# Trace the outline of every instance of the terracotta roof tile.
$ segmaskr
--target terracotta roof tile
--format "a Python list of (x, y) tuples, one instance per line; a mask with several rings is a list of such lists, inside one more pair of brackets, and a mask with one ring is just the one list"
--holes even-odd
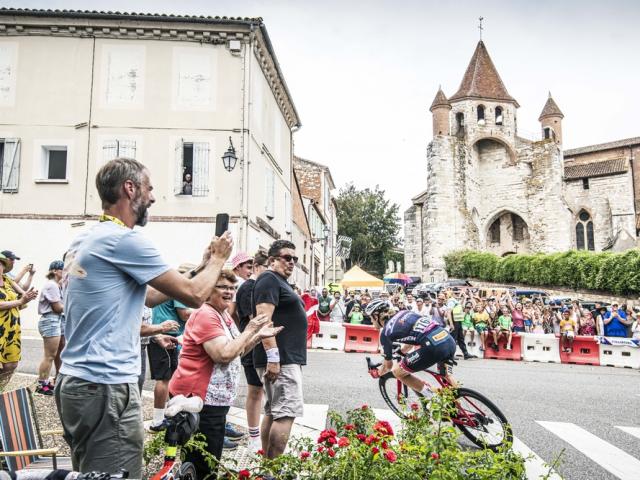
[(640, 137), (634, 137), (632, 138), (624, 139), (615, 141), (572, 149), (566, 150), (563, 152), (565, 157), (572, 156), (606, 150), (630, 146), (636, 145), (640, 145)]
[(451, 108), (451, 106), (449, 102), (441, 88), (440, 87), (431, 105), (430, 110), (431, 112), (436, 107), (441, 106), (445, 106)]
[(458, 91), (449, 99), (450, 101), (468, 98), (482, 98), (512, 102), (517, 106), (519, 106), (516, 100), (509, 94), (496, 69), (483, 42), (481, 40), (478, 44), (464, 75)]
[(565, 180), (571, 180), (594, 177), (618, 174), (627, 172), (628, 168), (628, 162), (626, 158), (619, 158), (617, 159), (613, 159), (585, 164), (571, 165), (565, 165)]
[(539, 121), (548, 116), (559, 116), (560, 118), (564, 118), (563, 114), (553, 99), (549, 91), (549, 96), (541, 113), (539, 117)]

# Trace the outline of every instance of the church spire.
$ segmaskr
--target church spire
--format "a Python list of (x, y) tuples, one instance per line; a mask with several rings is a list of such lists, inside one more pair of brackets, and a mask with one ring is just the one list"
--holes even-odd
[(458, 90), (449, 100), (453, 101), (471, 98), (476, 98), (510, 102), (519, 107), (517, 101), (509, 94), (494, 65), (482, 40), (481, 39), (478, 43)]
[(551, 92), (549, 92), (548, 98), (539, 117), (539, 121), (546, 117), (559, 117), (560, 119), (565, 118), (563, 114), (556, 103), (552, 97)]

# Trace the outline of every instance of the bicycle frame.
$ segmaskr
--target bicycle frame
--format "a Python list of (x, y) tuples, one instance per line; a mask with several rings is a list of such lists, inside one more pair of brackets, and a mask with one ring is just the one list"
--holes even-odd
[(178, 477), (178, 474), (180, 466), (180, 461), (176, 460), (177, 454), (177, 446), (173, 445), (166, 447), (163, 465), (159, 472), (154, 475), (150, 480), (173, 480)]

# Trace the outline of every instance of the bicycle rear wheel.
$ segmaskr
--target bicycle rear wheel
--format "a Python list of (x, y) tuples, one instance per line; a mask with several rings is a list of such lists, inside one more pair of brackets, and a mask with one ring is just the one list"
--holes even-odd
[(464, 388), (458, 388), (456, 401), (457, 407), (457, 413), (451, 420), (454, 425), (459, 428), (466, 437), (476, 445), (482, 448), (488, 448), (495, 451), (504, 444), (513, 442), (512, 430), (505, 416), (496, 405), (483, 395), (476, 391)]
[(185, 462), (181, 464), (178, 475), (178, 478), (182, 480), (197, 480), (197, 475), (195, 467), (191, 462)]
[(411, 410), (411, 404), (421, 405), (421, 394), (408, 387), (399, 380), (395, 378), (391, 371), (379, 378), (379, 388), (382, 396), (389, 407), (395, 414), (401, 418), (406, 418)]

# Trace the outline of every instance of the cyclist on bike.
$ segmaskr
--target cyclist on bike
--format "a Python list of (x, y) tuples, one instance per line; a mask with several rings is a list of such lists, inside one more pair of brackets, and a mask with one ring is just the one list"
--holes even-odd
[[(381, 330), (380, 341), (384, 350), (384, 361), (378, 370), (379, 377), (391, 371), (395, 377), (414, 390), (428, 398), (433, 395), (431, 388), (424, 382), (412, 374), (418, 371), (424, 370), (437, 363), (443, 368), (445, 361), (453, 359), (456, 349), (456, 343), (452, 336), (433, 319), (408, 311), (401, 311), (396, 314), (390, 309), (388, 303), (380, 299), (376, 299), (367, 305), (365, 311), (371, 318), (376, 329)], [(394, 366), (393, 359), (393, 342), (418, 346), (418, 348), (405, 355), (401, 361)], [(455, 382), (448, 372), (446, 378), (455, 386)]]

